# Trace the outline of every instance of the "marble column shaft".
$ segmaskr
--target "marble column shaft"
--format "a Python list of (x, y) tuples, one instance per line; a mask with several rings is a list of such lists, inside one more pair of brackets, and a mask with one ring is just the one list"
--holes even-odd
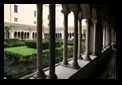
[(49, 22), (49, 35), (50, 33), (49, 40), (49, 58), (50, 56), (49, 60), (50, 58), (49, 69), (49, 74), (47, 78), (48, 79), (57, 79), (57, 77), (55, 73), (55, 4), (49, 4), (49, 17), (50, 15)]
[(95, 49), (96, 51), (95, 47), (96, 49), (96, 26), (97, 20), (93, 20), (94, 26), (94, 30), (93, 43), (93, 53), (91, 54), (96, 55)]
[(80, 67), (78, 64), (77, 58), (78, 50), (78, 10), (73, 10), (74, 16), (74, 42), (73, 55), (73, 60), (72, 67), (75, 69), (79, 69)]
[(81, 55), (82, 43), (81, 45), (82, 39), (82, 34), (81, 36), (82, 32), (82, 19), (77, 20), (79, 21), (78, 36), (78, 57), (79, 59), (83, 59)]
[(62, 10), (62, 12), (64, 16), (64, 33), (63, 46), (64, 46), (63, 51), (63, 60), (62, 65), (68, 65), (68, 59), (67, 61), (68, 57), (68, 53), (67, 55), (68, 51), (67, 45), (68, 35), (68, 13), (70, 12), (63, 12)]
[(90, 38), (89, 40), (90, 31), (89, 33), (90, 29), (89, 25), (90, 19), (91, 18), (86, 18), (86, 47), (85, 56), (84, 60), (90, 61), (91, 60), (89, 54), (89, 46)]
[(46, 77), (46, 76), (43, 70), (43, 63), (42, 50), (42, 8), (43, 10), (42, 6), (44, 5), (40, 4), (37, 4), (37, 70), (35, 75), (34, 76), (35, 79), (45, 79)]

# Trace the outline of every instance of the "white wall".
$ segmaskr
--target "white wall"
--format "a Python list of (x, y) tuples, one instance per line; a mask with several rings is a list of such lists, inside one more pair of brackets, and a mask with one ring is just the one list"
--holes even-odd
[[(11, 4), (11, 12), (10, 9), (10, 4), (4, 4), (4, 22), (19, 23), (20, 24), (34, 25), (34, 21), (36, 21), (36, 17), (34, 17), (34, 10), (38, 10), (36, 9), (36, 5), (34, 4), (15, 4), (18, 5), (18, 13), (15, 13), (14, 10), (14, 4)], [(15, 22), (14, 19), (14, 18), (18, 18), (18, 22)], [(10, 17), (7, 16), (10, 16), (10, 11), (11, 13), (11, 20), (10, 22)]]
[(56, 27), (64, 27), (63, 25), (64, 17), (62, 12), (61, 14), (62, 6), (57, 6), (56, 9)]
[[(35, 27), (37, 23), (36, 18), (38, 16), (34, 17), (34, 11), (35, 9), (37, 12), (37, 8), (36, 4), (15, 4), (18, 5), (18, 13), (14, 13), (14, 4), (9, 4), (4, 4), (4, 22), (9, 22), (21, 24), (31, 25), (35, 25)], [(63, 13), (61, 13), (62, 8), (61, 4), (60, 6), (56, 6), (56, 27), (65, 27), (63, 26), (64, 18)], [(44, 27), (48, 27), (49, 22), (48, 18), (49, 12), (49, 5), (43, 4), (43, 23)], [(70, 12), (68, 16), (68, 27), (74, 27), (74, 19), (73, 12)], [(15, 22), (14, 19), (15, 17), (18, 18), (18, 22)], [(10, 19), (10, 5), (11, 5), (11, 22)], [(84, 19), (82, 25), (83, 25), (85, 24)], [(34, 24), (34, 21), (36, 21), (36, 24)]]
[(44, 27), (50, 27), (48, 26), (49, 22), (48, 18), (49, 12), (49, 6), (46, 6), (44, 3), (43, 6), (43, 23)]
[(10, 4), (4, 4), (4, 22), (10, 22)]

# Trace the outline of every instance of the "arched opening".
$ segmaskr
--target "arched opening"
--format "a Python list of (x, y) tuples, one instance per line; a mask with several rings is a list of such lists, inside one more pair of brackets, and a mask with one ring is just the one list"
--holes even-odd
[(18, 39), (17, 38), (17, 32), (14, 32), (14, 38)]
[(21, 40), (23, 40), (24, 36), (24, 32), (21, 32)]

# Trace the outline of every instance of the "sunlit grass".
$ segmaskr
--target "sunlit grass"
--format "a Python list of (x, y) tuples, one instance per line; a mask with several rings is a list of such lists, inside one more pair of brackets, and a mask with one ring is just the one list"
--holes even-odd
[(29, 48), (26, 46), (20, 46), (22, 47), (17, 47), (5, 48), (4, 50), (10, 51), (11, 52), (20, 54), (24, 56), (31, 55), (34, 53), (36, 53), (36, 49), (30, 48)]

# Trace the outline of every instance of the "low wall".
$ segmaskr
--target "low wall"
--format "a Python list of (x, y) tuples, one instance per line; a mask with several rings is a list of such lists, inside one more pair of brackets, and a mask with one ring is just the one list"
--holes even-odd
[(110, 46), (108, 49), (107, 48), (104, 52), (103, 51), (101, 55), (97, 57), (85, 66), (76, 73), (69, 78), (70, 79), (91, 79), (95, 77), (93, 76), (96, 76), (98, 72), (102, 67), (102, 66), (110, 57), (112, 52), (113, 52)]

